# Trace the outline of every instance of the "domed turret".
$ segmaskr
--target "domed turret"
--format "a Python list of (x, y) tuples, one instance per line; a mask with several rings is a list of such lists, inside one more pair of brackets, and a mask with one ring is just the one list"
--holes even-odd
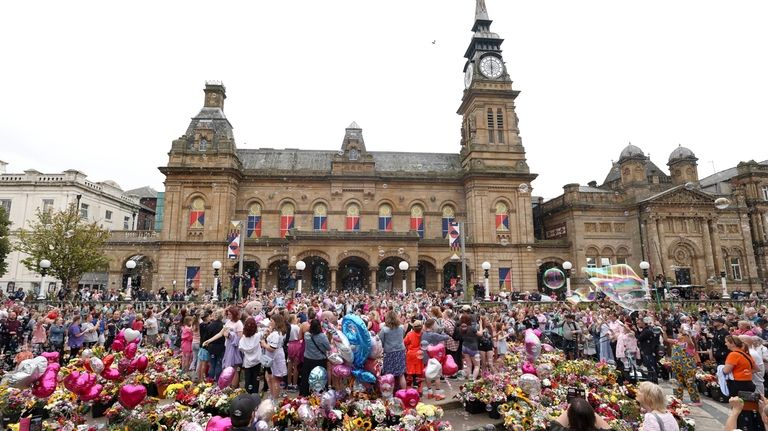
[(638, 147), (630, 143), (622, 150), (619, 158), (619, 162), (620, 162), (626, 159), (635, 158), (645, 158), (643, 151)]
[(678, 146), (670, 155), (667, 165), (669, 166), (673, 184), (678, 185), (685, 184), (689, 182), (698, 182), (697, 162), (698, 160), (692, 150), (682, 146)]
[(619, 158), (618, 163), (621, 174), (621, 182), (625, 187), (633, 184), (638, 185), (647, 184), (646, 171), (646, 166), (648, 159), (640, 148), (630, 143), (622, 150)]

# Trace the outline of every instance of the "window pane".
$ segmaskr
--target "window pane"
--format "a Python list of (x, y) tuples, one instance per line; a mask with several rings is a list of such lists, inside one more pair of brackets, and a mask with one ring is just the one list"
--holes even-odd
[(80, 204), (80, 217), (83, 218), (88, 218), (88, 210), (89, 206), (90, 205), (82, 203), (84, 204)]
[(6, 215), (10, 215), (11, 205), (11, 200), (9, 199), (1, 199), (0, 201), (0, 205), (5, 211)]
[(586, 263), (588, 268), (595, 268), (597, 267), (596, 262), (596, 258), (592, 257), (587, 257), (586, 259)]

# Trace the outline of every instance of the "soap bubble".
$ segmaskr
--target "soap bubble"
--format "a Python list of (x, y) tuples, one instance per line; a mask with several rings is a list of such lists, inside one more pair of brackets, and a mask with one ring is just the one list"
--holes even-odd
[(381, 186), (385, 189), (389, 187), (388, 186), (386, 183)]
[(557, 268), (550, 268), (544, 272), (542, 279), (544, 285), (550, 289), (554, 290), (559, 289), (565, 284), (565, 275), (561, 269)]
[(722, 197), (721, 198), (717, 198), (714, 203), (716, 208), (721, 210), (725, 209), (729, 207), (731, 203), (729, 199)]
[(493, 408), (492, 404), (486, 404), (485, 408), (487, 412), (491, 412), (493, 409)]
[(387, 266), (385, 270), (385, 274), (389, 277), (390, 277), (394, 276), (395, 272), (395, 268), (391, 266)]
[(526, 183), (521, 183), (518, 188), (518, 191), (521, 193), (527, 193), (529, 190), (529, 185)]
[(624, 211), (624, 216), (629, 216), (630, 214), (630, 212), (628, 211)]
[(688, 190), (693, 190), (695, 188), (695, 184), (692, 182), (686, 182), (684, 186), (685, 189)]
[(54, 250), (55, 248), (53, 244), (49, 244), (48, 248), (50, 249), (48, 250)]

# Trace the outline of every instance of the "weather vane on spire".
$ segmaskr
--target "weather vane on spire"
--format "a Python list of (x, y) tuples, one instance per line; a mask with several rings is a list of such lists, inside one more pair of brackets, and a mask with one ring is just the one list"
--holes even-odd
[(476, 0), (476, 20), (478, 19), (482, 19), (487, 20), (488, 18), (487, 8), (485, 2), (485, 0)]

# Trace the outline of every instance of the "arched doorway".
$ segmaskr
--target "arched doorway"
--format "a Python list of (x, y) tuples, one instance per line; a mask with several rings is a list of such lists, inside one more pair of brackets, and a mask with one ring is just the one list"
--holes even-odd
[(279, 260), (270, 264), (268, 268), (266, 280), (267, 285), (263, 286), (262, 289), (266, 288), (266, 289), (271, 290), (276, 289), (281, 292), (287, 292), (291, 286), (292, 288), (292, 282), (296, 279), (292, 278), (292, 273), (287, 260)]
[[(377, 273), (377, 291), (393, 293), (401, 292), (402, 288), (402, 271), (399, 270), (399, 265), (404, 259), (394, 256), (390, 256), (380, 261)], [(395, 270), (394, 275), (390, 277), (386, 273), (386, 268), (392, 266)]]
[[(150, 258), (144, 255), (137, 254), (132, 256), (123, 263), (122, 268), (122, 281), (121, 286), (123, 291), (126, 291), (130, 279), (130, 284), (132, 296), (138, 300), (148, 300), (147, 296), (152, 285), (152, 275), (154, 271), (153, 263)], [(127, 262), (133, 262), (136, 266), (132, 269), (127, 269)]]
[(436, 289), (435, 279), (434, 281), (436, 269), (432, 263), (422, 260), (418, 261), (418, 268), (416, 272), (416, 289), (420, 288), (425, 291), (431, 289)]
[(248, 291), (250, 288), (261, 289), (260, 278), (260, 266), (257, 261), (249, 260), (243, 260), (243, 275), (241, 280), (239, 276), (239, 262), (235, 262), (229, 274), (232, 288), (238, 290), (238, 294), (240, 298), (244, 298), (248, 296)]
[(309, 256), (302, 259), (305, 263), (306, 267), (302, 274), (303, 283), (302, 288), (304, 290), (308, 290), (312, 292), (324, 292), (328, 290), (330, 281), (329, 270), (329, 263), (324, 259), (317, 256)]
[(368, 284), (368, 263), (360, 257), (351, 256), (339, 262), (338, 281), (340, 290), (352, 292), (366, 292)]
[[(452, 280), (459, 281), (461, 277), (461, 262), (450, 262), (445, 264), (443, 268), (443, 284), (442, 288), (447, 289), (451, 287)], [(462, 284), (466, 286), (466, 282)]]

